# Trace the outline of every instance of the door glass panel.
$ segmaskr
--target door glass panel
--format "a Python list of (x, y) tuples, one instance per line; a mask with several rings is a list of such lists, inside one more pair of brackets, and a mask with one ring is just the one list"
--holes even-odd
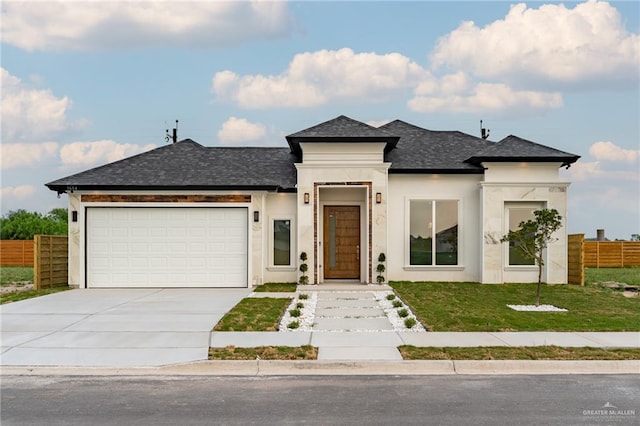
[(336, 268), (336, 218), (333, 214), (329, 216), (329, 260), (330, 268)]
[(432, 242), (433, 224), (432, 201), (412, 200), (410, 203), (410, 265), (432, 265)]
[[(519, 223), (535, 219), (534, 212), (535, 208), (531, 207), (518, 207), (516, 208), (509, 208), (508, 212), (509, 218), (509, 231), (515, 231), (521, 228)], [(509, 265), (535, 265), (535, 260), (524, 256), (522, 252), (514, 242), (509, 242)]]
[(458, 201), (436, 201), (436, 225), (435, 229), (436, 247), (436, 265), (457, 265), (458, 239)]

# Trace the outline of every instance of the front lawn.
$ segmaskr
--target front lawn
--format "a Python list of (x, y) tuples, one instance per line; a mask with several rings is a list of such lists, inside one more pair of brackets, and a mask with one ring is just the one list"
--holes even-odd
[(612, 281), (619, 282), (631, 285), (640, 285), (640, 267), (625, 267), (623, 268), (585, 268), (584, 272), (585, 276), (585, 284), (599, 283)]
[(295, 292), (297, 287), (296, 283), (266, 283), (259, 286), (254, 287), (254, 292)]
[(0, 285), (10, 285), (16, 283), (21, 283), (26, 282), (33, 283), (34, 276), (34, 272), (33, 267), (18, 267), (2, 266), (0, 269)]
[(286, 309), (291, 302), (291, 298), (246, 298), (242, 300), (227, 313), (214, 327), (213, 331), (277, 331), (279, 323)]
[(32, 298), (37, 297), (68, 290), (71, 288), (67, 286), (57, 287), (46, 289), (38, 290), (34, 290), (20, 291), (0, 294), (0, 304), (3, 304)]
[(251, 348), (238, 348), (233, 346), (229, 346), (225, 348), (209, 348), (209, 360), (257, 360), (258, 356), (262, 360), (317, 360), (318, 350), (316, 347), (306, 345), (299, 347), (283, 347), (267, 346)]
[(533, 304), (535, 300), (536, 284), (505, 284), (499, 285), (470, 283), (416, 282), (392, 282), (391, 285), (396, 292), (411, 308), (423, 325), (430, 331), (633, 331), (640, 331), (640, 298), (625, 298), (621, 293), (605, 288), (590, 286), (583, 287), (570, 285), (543, 285), (541, 296), (541, 304), (548, 304), (567, 309), (569, 312), (520, 312), (510, 309), (506, 304)]
[(428, 347), (400, 346), (399, 349), (404, 360), (635, 360), (640, 359), (640, 349), (610, 349), (587, 347), (575, 348), (569, 347), (547, 346), (525, 347)]

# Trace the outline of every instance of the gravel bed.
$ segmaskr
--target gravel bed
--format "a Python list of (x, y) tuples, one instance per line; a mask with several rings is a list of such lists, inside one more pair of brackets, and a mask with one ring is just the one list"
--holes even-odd
[[(315, 319), (315, 312), (318, 298), (317, 296), (317, 292), (308, 292), (297, 294), (287, 309), (280, 322), (278, 330), (282, 332), (305, 331), (312, 331), (312, 327)], [(289, 311), (295, 308), (298, 302), (304, 303), (304, 307), (300, 310), (302, 314), (298, 317), (292, 317)], [(294, 329), (289, 328), (287, 325), (296, 320), (299, 324), (299, 327)], [(300, 299), (300, 294), (306, 294), (309, 299)]]
[(543, 312), (567, 312), (567, 309), (561, 308), (551, 305), (541, 305), (537, 306), (533, 305), (506, 305), (510, 308), (517, 311)]
[[(404, 332), (425, 332), (425, 329), (406, 304), (398, 308), (393, 308), (393, 301), (398, 300), (402, 302), (398, 297), (391, 300), (387, 300), (387, 296), (391, 294), (396, 294), (392, 291), (380, 291), (378, 292), (373, 292), (374, 295), (379, 304), (384, 311), (392, 325), (395, 331)], [(407, 328), (403, 322), (408, 318), (413, 318), (416, 320), (416, 324), (412, 328)], [(398, 310), (405, 309), (409, 312), (408, 316), (403, 318), (398, 315)]]

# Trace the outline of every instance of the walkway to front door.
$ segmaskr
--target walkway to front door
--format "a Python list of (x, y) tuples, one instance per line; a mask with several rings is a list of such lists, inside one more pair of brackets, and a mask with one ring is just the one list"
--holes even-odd
[(324, 279), (360, 279), (360, 206), (324, 206)]

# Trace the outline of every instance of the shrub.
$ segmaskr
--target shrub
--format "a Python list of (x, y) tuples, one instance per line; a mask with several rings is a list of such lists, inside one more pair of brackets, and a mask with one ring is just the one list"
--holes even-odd
[(401, 309), (397, 312), (400, 317), (403, 318), (407, 317), (409, 314), (408, 310), (406, 309)]
[(304, 308), (304, 304), (305, 303), (299, 302), (297, 303), (296, 304), (296, 309), (300, 309)]
[(299, 328), (300, 325), (298, 321), (293, 321), (289, 323), (288, 323), (287, 327), (290, 329), (295, 329)]
[(417, 324), (417, 322), (415, 318), (411, 317), (410, 318), (406, 318), (404, 321), (404, 323), (407, 328), (411, 328)]
[(305, 300), (308, 299), (308, 294), (303, 294), (305, 293), (301, 294), (297, 297), (301, 300)]
[(403, 303), (399, 300), (394, 300), (392, 306), (395, 308), (399, 308), (403, 306)]
[(390, 294), (386, 296), (387, 301), (388, 300), (392, 300), (396, 298), (395, 294)]
[(293, 317), (300, 317), (301, 313), (302, 312), (298, 309), (291, 309), (290, 311), (289, 309), (289, 314)]

